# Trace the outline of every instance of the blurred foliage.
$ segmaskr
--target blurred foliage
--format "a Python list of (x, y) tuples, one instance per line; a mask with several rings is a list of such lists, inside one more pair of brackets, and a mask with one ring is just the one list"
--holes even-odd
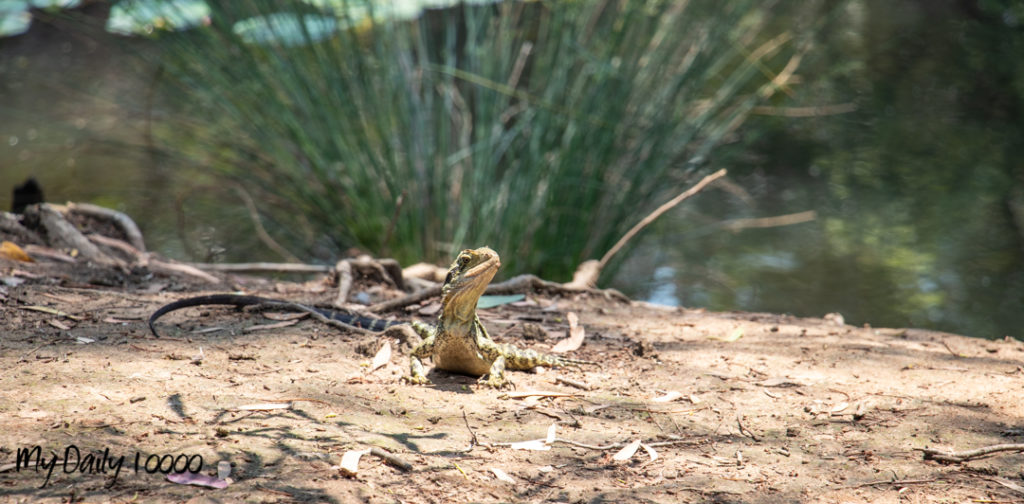
[(186, 32), (160, 34), (165, 90), (179, 112), (154, 129), (164, 151), (231, 177), (255, 196), (270, 232), (300, 256), (329, 259), (352, 247), (409, 261), (444, 261), (460, 248), (487, 244), (502, 252), (507, 272), (528, 271), (565, 279), (580, 261), (599, 256), (641, 216), (688, 185), (714, 147), (741, 124), (751, 108), (778, 91), (772, 80), (801, 50), (804, 33), (782, 26), (803, 9), (750, 1), (719, 2), (613, 1), (577, 2), (506, 2), (422, 10), (417, 18), (381, 16), (401, 10), (379, 7), (386, 4), (251, 1), (212, 6), (208, 26)]

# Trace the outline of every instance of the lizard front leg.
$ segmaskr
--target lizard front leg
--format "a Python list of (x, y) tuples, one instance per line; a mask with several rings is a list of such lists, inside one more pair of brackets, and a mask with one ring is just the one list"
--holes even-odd
[(408, 383), (420, 385), (427, 385), (431, 383), (429, 379), (425, 376), (422, 359), (432, 355), (436, 334), (435, 328), (419, 322), (412, 322), (411, 327), (422, 339), (421, 343), (415, 347), (410, 356), (410, 375), (405, 379)]
[(497, 389), (501, 389), (507, 386), (514, 387), (514, 384), (505, 376), (506, 362), (506, 357), (503, 352), (502, 345), (497, 344), (488, 338), (478, 338), (478, 344), (481, 355), (486, 359), (493, 361), (486, 376), (479, 379), (478, 384), (488, 387)]

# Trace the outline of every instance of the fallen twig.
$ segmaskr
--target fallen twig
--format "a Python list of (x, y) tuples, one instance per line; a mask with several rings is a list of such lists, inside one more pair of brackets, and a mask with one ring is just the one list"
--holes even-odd
[(378, 457), (382, 459), (387, 463), (403, 471), (412, 471), (413, 465), (401, 458), (382, 449), (374, 447), (370, 449), (370, 454)]
[(338, 281), (338, 291), (334, 303), (335, 306), (340, 307), (344, 306), (347, 302), (348, 297), (353, 283), (352, 268), (351, 263), (347, 260), (341, 260), (336, 263), (335, 269)]
[(26, 210), (26, 216), (31, 216), (38, 219), (45, 231), (50, 245), (57, 248), (78, 250), (78, 256), (86, 260), (100, 264), (124, 267), (123, 262), (107, 255), (91, 242), (71, 223), (62, 214), (59, 206), (46, 203), (41, 203), (36, 205), (29, 206)]
[(721, 227), (727, 230), (736, 231), (747, 228), (762, 228), (786, 226), (812, 221), (816, 219), (816, 212), (812, 210), (770, 217), (734, 219), (721, 223)]
[(113, 222), (124, 234), (128, 243), (137, 250), (144, 252), (146, 249), (141, 232), (133, 219), (126, 214), (122, 212), (92, 204), (68, 202), (66, 206), (70, 212), (85, 215), (96, 218), (106, 219)]
[(644, 218), (623, 235), (615, 245), (605, 253), (599, 262), (598, 267), (599, 271), (604, 269), (610, 259), (631, 239), (645, 227), (669, 210), (700, 191), (709, 184), (717, 179), (726, 175), (727, 169), (722, 169), (707, 176), (690, 188), (669, 201), (660, 206)]
[(441, 286), (436, 286), (396, 299), (377, 303), (368, 307), (368, 311), (373, 312), (382, 312), (389, 311), (418, 303), (424, 300), (441, 295)]
[(252, 262), (254, 263), (232, 263), (228, 264), (216, 263), (191, 263), (192, 266), (202, 270), (235, 273), (253, 273), (257, 272), (280, 273), (326, 273), (331, 270), (331, 266), (321, 265), (289, 263)]
[(945, 348), (948, 351), (954, 356), (959, 358), (963, 358), (966, 357), (965, 355), (957, 352), (952, 349), (945, 340), (941, 340), (940, 342)]
[(239, 184), (235, 184), (233, 188), (243, 201), (253, 223), (255, 232), (257, 236), (267, 247), (276, 252), (287, 261), (298, 263), (302, 261), (272, 238), (263, 226), (258, 209), (251, 195)]
[(915, 449), (922, 451), (924, 460), (934, 460), (947, 463), (961, 463), (967, 461), (984, 457), (998, 452), (1009, 451), (1020, 452), (1024, 451), (1024, 444), (1019, 443), (1017, 444), (1003, 444), (993, 445), (976, 449), (959, 452), (944, 452), (939, 450), (926, 448), (922, 449)]
[(478, 438), (473, 430), (469, 424), (467, 415), (464, 409), (463, 412), (463, 416), (464, 422), (471, 436), (470, 446), (463, 451), (467, 452), (472, 451), (473, 448), (479, 444)]
[(187, 264), (176, 263), (158, 260), (150, 258), (146, 265), (153, 271), (166, 274), (183, 274), (199, 278), (209, 283), (219, 283), (221, 280), (214, 276), (204, 272), (199, 269)]
[(585, 383), (563, 377), (556, 377), (556, 383), (560, 383), (566, 385), (584, 390), (590, 390), (590, 386)]
[(749, 437), (756, 442), (760, 440), (758, 436), (756, 435), (746, 427), (744, 426), (741, 412), (737, 410), (736, 415), (736, 419), (740, 433)]
[(863, 483), (851, 486), (850, 488), (859, 488), (877, 485), (899, 485), (922, 484), (935, 482), (940, 480), (932, 478), (926, 479), (898, 480), (881, 480)]

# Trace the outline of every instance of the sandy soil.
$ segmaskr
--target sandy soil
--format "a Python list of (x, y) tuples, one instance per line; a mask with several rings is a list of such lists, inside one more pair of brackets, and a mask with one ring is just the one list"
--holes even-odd
[[(784, 315), (659, 308), (586, 294), (569, 298), (533, 293), (523, 302), (481, 311), (495, 340), (546, 351), (567, 332), (566, 312), (577, 312), (587, 333), (584, 345), (571, 356), (600, 362), (602, 367), (510, 373), (517, 392), (544, 391), (539, 397), (478, 388), (473, 378), (432, 371), (433, 386), (406, 386), (408, 347), (389, 337), (348, 333), (307, 318), (287, 327), (262, 328), (273, 314), (212, 307), (185, 309), (159, 321), (165, 337), (153, 338), (143, 320), (160, 305), (188, 295), (237, 289), (307, 302), (329, 303), (332, 293), (320, 284), (269, 283), (236, 278), (213, 290), (137, 271), (112, 278), (102, 270), (41, 263), (0, 262), (0, 500), (15, 502), (603, 502), (1024, 502), (1024, 453), (1003, 452), (957, 465), (924, 460), (921, 449), (963, 450), (1024, 441), (1024, 342), (985, 341), (923, 330), (850, 327), (835, 319), (802, 319)], [(215, 476), (219, 460), (231, 463), (230, 486), (218, 489), (174, 483), (155, 468), (162, 457), (165, 469), (174, 460)], [(376, 447), (399, 458), (390, 463), (372, 453), (362, 456), (354, 475), (339, 467), (346, 452)], [(386, 341), (395, 350), (385, 365), (373, 370), (370, 361)], [(430, 303), (391, 317), (430, 319)], [(615, 456), (635, 439), (645, 444), (631, 456)], [(557, 381), (559, 377), (589, 385), (589, 391)], [(39, 457), (16, 464), (37, 445)], [(511, 444), (546, 439), (553, 427), (555, 441)]]

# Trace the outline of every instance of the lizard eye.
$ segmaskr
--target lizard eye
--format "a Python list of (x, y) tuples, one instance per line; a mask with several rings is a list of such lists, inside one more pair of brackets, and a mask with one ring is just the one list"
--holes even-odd
[(468, 255), (460, 255), (457, 260), (458, 265), (460, 268), (464, 268), (469, 262), (470, 258)]

